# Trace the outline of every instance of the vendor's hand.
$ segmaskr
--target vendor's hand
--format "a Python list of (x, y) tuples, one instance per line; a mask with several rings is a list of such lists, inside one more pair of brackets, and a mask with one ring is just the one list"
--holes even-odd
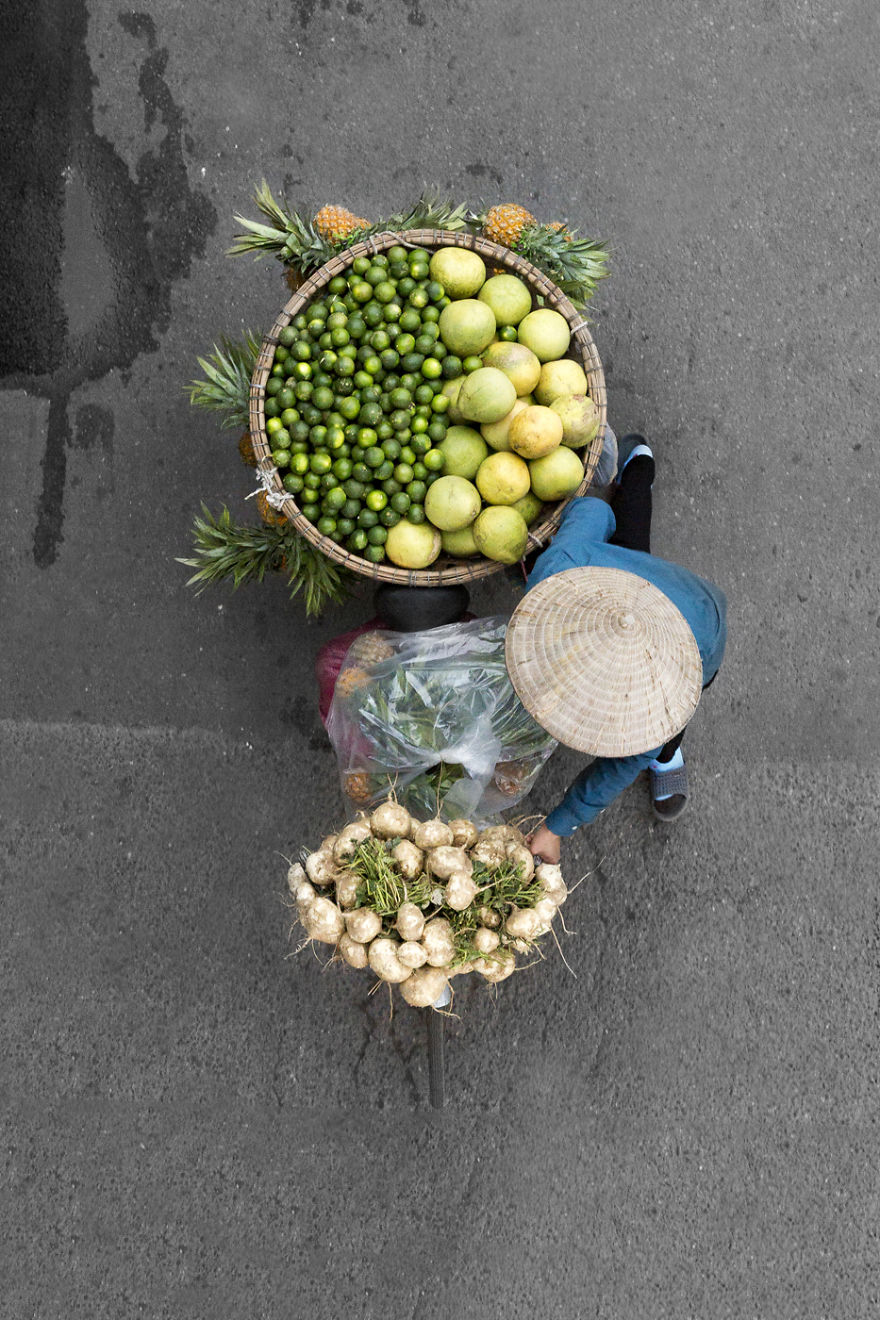
[(552, 864), (559, 864), (561, 852), (561, 837), (555, 834), (545, 825), (541, 825), (526, 837), (526, 843), (532, 853), (535, 857)]

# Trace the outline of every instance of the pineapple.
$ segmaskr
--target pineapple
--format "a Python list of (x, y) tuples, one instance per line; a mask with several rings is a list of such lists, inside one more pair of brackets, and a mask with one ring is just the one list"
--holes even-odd
[(519, 204), (504, 204), (491, 207), (485, 214), (472, 214), (471, 219), (482, 223), (484, 237), (507, 247), (540, 269), (580, 308), (586, 305), (598, 281), (607, 275), (608, 252), (602, 242), (579, 237), (562, 222), (542, 224)]
[(315, 230), (321, 238), (335, 246), (347, 239), (356, 230), (369, 228), (369, 221), (355, 216), (351, 211), (334, 204), (327, 204), (320, 209), (312, 222)]
[(384, 662), (394, 656), (394, 649), (385, 639), (380, 631), (373, 631), (361, 635), (356, 639), (347, 653), (349, 658), (356, 659), (359, 664), (365, 666)]
[(258, 462), (251, 435), (249, 431), (245, 431), (239, 440), (238, 449), (242, 460), (245, 465), (252, 467), (256, 467)]
[(565, 241), (570, 242), (573, 240), (573, 236), (567, 229), (567, 227), (564, 222), (557, 221), (550, 224), (548, 228), (556, 232), (566, 231), (564, 235)]
[(359, 805), (364, 805), (369, 802), (373, 792), (370, 776), (363, 772), (352, 772), (345, 775), (344, 790), (349, 798)]
[(343, 670), (338, 678), (334, 689), (342, 696), (347, 696), (369, 684), (369, 676), (364, 669), (355, 664)]
[(281, 509), (277, 509), (269, 502), (268, 493), (263, 489), (256, 497), (256, 503), (262, 522), (268, 527), (282, 528), (288, 526), (288, 520)]
[(483, 233), (485, 238), (500, 245), (513, 248), (525, 228), (537, 223), (535, 217), (520, 205), (508, 203), (492, 206), (486, 214), (483, 225)]

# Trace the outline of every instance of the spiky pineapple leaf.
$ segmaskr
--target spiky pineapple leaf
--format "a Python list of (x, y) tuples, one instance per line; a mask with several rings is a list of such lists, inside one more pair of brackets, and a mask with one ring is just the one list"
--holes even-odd
[(577, 307), (583, 308), (588, 303), (597, 283), (608, 275), (609, 252), (604, 241), (585, 238), (566, 226), (556, 229), (549, 225), (537, 224), (526, 228), (513, 246), (514, 250), (545, 273)]
[(292, 599), (301, 594), (308, 617), (318, 617), (329, 603), (344, 600), (353, 575), (335, 564), (303, 538), (292, 525), (281, 527), (254, 526), (235, 522), (225, 506), (216, 518), (203, 503), (201, 515), (196, 517), (193, 524), (194, 557), (178, 558), (177, 562), (196, 570), (186, 583), (201, 593), (209, 584), (230, 580), (234, 590), (249, 580), (261, 582), (267, 572), (280, 571), (285, 575)]
[(386, 230), (397, 232), (421, 228), (445, 230), (455, 232), (470, 228), (467, 205), (455, 205), (451, 199), (443, 197), (427, 188), (411, 207), (406, 210), (394, 213), (370, 226), (366, 233), (378, 233)]
[(290, 208), (286, 201), (277, 202), (264, 178), (254, 193), (254, 200), (261, 213), (271, 222), (267, 225), (236, 214), (235, 221), (244, 227), (246, 232), (236, 235), (234, 243), (227, 251), (227, 255), (234, 256), (249, 253), (258, 258), (272, 256), (286, 264), (292, 264), (305, 273), (318, 268), (333, 256), (336, 249), (319, 235), (309, 220)]
[(186, 387), (192, 406), (225, 414), (220, 424), (223, 429), (249, 424), (249, 401), (251, 380), (260, 349), (260, 340), (252, 331), (246, 330), (243, 340), (236, 342), (222, 336), (219, 346), (214, 343), (212, 353), (205, 357), (198, 357), (197, 361), (205, 378), (191, 381)]

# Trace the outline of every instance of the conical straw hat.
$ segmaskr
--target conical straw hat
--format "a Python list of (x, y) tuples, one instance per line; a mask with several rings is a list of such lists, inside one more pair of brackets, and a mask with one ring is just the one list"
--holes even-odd
[(523, 704), (540, 725), (566, 746), (598, 756), (628, 756), (660, 747), (685, 726), (697, 706), (702, 686), (702, 664), (696, 641), (681, 612), (655, 585), (634, 574), (612, 568), (586, 567), (561, 571), (530, 589), (513, 614), (506, 635), (506, 662), (511, 681)]

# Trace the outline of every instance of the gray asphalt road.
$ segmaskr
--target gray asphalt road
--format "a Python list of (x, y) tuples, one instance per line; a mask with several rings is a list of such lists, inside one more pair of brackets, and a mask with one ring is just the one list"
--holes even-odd
[[(522, 4), (359, 0), (211, 7), (146, 0), (141, 12), (44, 0), (6, 20), (5, 139), (20, 146), (5, 188), (1, 521), (3, 530), (2, 1067), (4, 1212), (0, 1220), (0, 1313), (11, 1318), (377, 1316), (856, 1320), (878, 1314), (878, 801), (877, 386), (878, 18), (874, 4), (795, 0)], [(319, 643), (367, 616), (369, 592), (308, 626), (280, 584), (193, 597), (179, 564), (200, 499), (242, 513), (250, 482), (230, 439), (189, 408), (182, 387), (214, 338), (270, 324), (286, 295), (277, 266), (223, 257), (262, 176), (302, 208), (335, 200), (368, 217), (407, 203), (429, 182), (463, 200), (514, 200), (614, 243), (613, 275), (596, 297), (594, 335), (607, 371), (612, 425), (645, 430), (656, 443), (655, 549), (718, 581), (729, 594), (731, 638), (724, 670), (687, 735), (695, 807), (674, 830), (654, 824), (640, 784), (567, 847), (566, 869), (588, 876), (567, 907), (569, 972), (558, 958), (490, 993), (468, 984), (449, 1032), (449, 1108), (429, 1111), (422, 1021), (367, 994), (364, 979), (288, 953), (281, 854), (318, 838), (342, 805), (310, 671)], [(558, 752), (533, 795), (534, 811), (552, 807), (580, 762)], [(509, 612), (519, 593), (502, 577), (474, 591), (478, 612)]]

